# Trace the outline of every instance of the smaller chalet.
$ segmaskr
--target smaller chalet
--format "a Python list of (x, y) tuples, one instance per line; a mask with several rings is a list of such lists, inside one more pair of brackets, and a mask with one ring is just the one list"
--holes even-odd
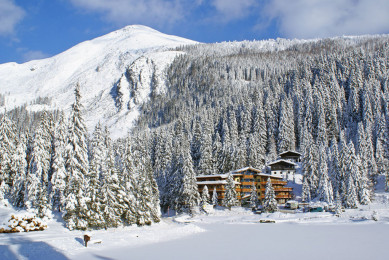
[(279, 154), (280, 159), (287, 160), (294, 162), (300, 162), (302, 154), (298, 152), (294, 151), (286, 151), (284, 152)]
[(286, 179), (288, 179), (289, 176), (294, 176), (296, 171), (296, 168), (297, 164), (288, 160), (280, 159), (279, 160), (272, 162), (267, 165), (268, 166), (270, 167), (270, 175), (276, 177), (280, 177)]

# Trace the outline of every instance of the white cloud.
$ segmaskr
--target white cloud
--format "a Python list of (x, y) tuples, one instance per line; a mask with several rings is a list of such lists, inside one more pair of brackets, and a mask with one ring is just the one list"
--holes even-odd
[[(125, 25), (135, 23), (157, 26), (163, 26), (176, 24), (182, 21), (187, 21), (191, 19), (196, 20), (200, 18), (195, 15), (202, 14), (206, 16), (205, 20), (209, 22), (219, 22), (223, 23), (228, 22), (246, 17), (254, 12), (254, 8), (258, 6), (259, 0), (112, 0), (108, 1), (104, 0), (68, 0), (76, 7), (86, 11), (100, 13), (108, 21), (120, 25)], [(212, 8), (212, 13), (207, 9)]]
[(15, 29), (15, 26), (23, 19), (25, 15), (25, 11), (21, 8), (15, 4), (13, 0), (0, 0), (0, 36), (2, 35), (6, 35), (13, 34)]
[(184, 15), (184, 9), (181, 3), (183, 1), (169, 0), (112, 0), (108, 1), (104, 0), (69, 0), (74, 6), (89, 11), (102, 13), (105, 19), (119, 25), (125, 25), (135, 23), (139, 23), (151, 25), (169, 25), (174, 23), (181, 19)]
[(51, 56), (41, 51), (37, 50), (28, 50), (22, 53), (22, 55), (23, 61), (28, 62), (26, 61), (34, 60), (43, 59), (48, 57)]
[(218, 13), (218, 17), (223, 19), (222, 20), (226, 22), (238, 19), (243, 18), (251, 14), (252, 10), (256, 5), (257, 7), (257, 1), (255, 0), (238, 0), (240, 1), (234, 0), (212, 0), (212, 1), (211, 5), (215, 7), (215, 8)]
[(324, 37), (342, 35), (353, 35), (383, 33), (389, 33), (389, 0), (292, 0), (269, 0), (267, 7), (263, 11), (263, 16), (269, 19), (276, 19), (280, 29), (280, 33), (288, 37), (306, 38), (317, 37)]

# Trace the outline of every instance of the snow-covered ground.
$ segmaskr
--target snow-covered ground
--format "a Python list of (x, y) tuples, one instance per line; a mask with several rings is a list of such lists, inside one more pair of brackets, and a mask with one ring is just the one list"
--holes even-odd
[[(49, 228), (44, 231), (22, 233), (0, 234), (0, 259), (191, 259), (201, 259), (205, 257), (215, 259), (242, 259), (246, 258), (265, 259), (387, 259), (387, 248), (389, 229), (389, 193), (384, 191), (383, 176), (380, 176), (374, 200), (370, 205), (361, 206), (357, 209), (347, 209), (339, 217), (330, 212), (305, 213), (298, 209), (295, 213), (285, 213), (281, 212), (256, 214), (245, 208), (236, 207), (230, 211), (223, 208), (209, 209), (208, 214), (202, 213), (192, 217), (188, 215), (164, 216), (161, 223), (143, 227), (135, 226), (104, 230), (86, 231), (68, 231), (59, 215), (54, 215), (53, 219), (47, 222)], [(0, 228), (6, 226), (12, 214), (24, 215), (27, 211), (14, 209), (10, 206), (0, 205)], [(83, 244), (83, 234), (91, 235), (91, 240), (86, 249)], [(300, 176), (296, 175), (296, 187), (301, 184)], [(260, 223), (260, 220), (271, 220), (276, 223)]]
[[(59, 219), (55, 218), (48, 222), (49, 227), (46, 231), (11, 234), (0, 234), (0, 259), (201, 259), (205, 257), (216, 259), (243, 259), (247, 257), (257, 259), (387, 259), (387, 235), (389, 231), (389, 193), (379, 192), (376, 196), (376, 200), (370, 205), (351, 210), (346, 210), (339, 218), (329, 212), (315, 213), (291, 213), (254, 214), (249, 210), (241, 208), (235, 208), (231, 210), (217, 209), (207, 214), (200, 214), (193, 217), (182, 215), (171, 217), (164, 217), (161, 223), (143, 227), (122, 227), (114, 229), (84, 232), (67, 230)], [(9, 217), (15, 210), (9, 207), (1, 206), (0, 211), (1, 222), (6, 222)], [(83, 234), (89, 234), (92, 240), (87, 248), (83, 247)], [(275, 223), (260, 223), (259, 220), (274, 219)]]
[[(39, 260), (46, 259), (84, 259), (80, 255), (87, 254), (89, 259), (102, 259), (97, 256), (102, 255), (111, 250), (116, 251), (157, 244), (171, 240), (175, 240), (204, 231), (201, 227), (193, 224), (182, 224), (173, 222), (172, 219), (165, 219), (160, 223), (151, 226), (139, 227), (135, 226), (95, 231), (70, 231), (64, 227), (63, 223), (58, 217), (48, 222), (49, 227), (46, 231), (22, 233), (0, 234), (0, 259), (35, 259)], [(2, 206), (0, 209), (0, 215), (1, 223), (6, 223), (10, 216), (15, 210)], [(92, 238), (86, 249), (84, 246), (83, 237), (85, 233)], [(128, 259), (128, 253), (123, 251), (122, 259)], [(23, 214), (23, 210), (17, 213)]]

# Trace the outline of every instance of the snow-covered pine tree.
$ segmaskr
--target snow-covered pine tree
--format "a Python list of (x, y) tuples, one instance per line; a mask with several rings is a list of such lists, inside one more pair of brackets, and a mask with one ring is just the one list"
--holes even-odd
[(321, 201), (327, 202), (328, 204), (332, 204), (333, 200), (333, 192), (331, 182), (329, 181), (328, 172), (326, 153), (324, 147), (321, 147), (320, 152), (319, 170), (318, 168), (320, 178), (318, 188), (317, 195), (318, 193), (317, 198)]
[(151, 213), (151, 217), (154, 223), (157, 223), (161, 221), (161, 205), (160, 200), (159, 189), (155, 178), (153, 174), (152, 173), (152, 169), (149, 169), (146, 177), (149, 184), (148, 184), (151, 188), (151, 210), (150, 208)]
[(233, 153), (234, 155), (234, 148), (231, 137), (230, 136), (230, 132), (229, 127), (226, 120), (223, 121), (222, 138), (222, 150), (221, 157), (219, 160), (220, 165), (219, 172), (224, 173), (229, 171), (234, 168)]
[(258, 154), (259, 149), (260, 145), (258, 142), (258, 140), (251, 132), (247, 141), (247, 164), (245, 165), (249, 165), (255, 168), (262, 169), (263, 167), (263, 160), (262, 162), (263, 155)]
[(325, 119), (326, 117), (324, 109), (323, 102), (320, 96), (316, 94), (315, 99), (315, 111), (316, 111), (315, 115), (313, 119), (315, 127), (314, 128), (314, 138), (319, 146), (328, 146), (327, 131), (326, 123)]
[(167, 190), (169, 182), (170, 175), (172, 164), (173, 149), (172, 144), (172, 137), (171, 132), (168, 131), (160, 133), (165, 137), (157, 143), (157, 148), (155, 154), (155, 168), (154, 170), (159, 191), (160, 195), (160, 202), (163, 207), (166, 207), (169, 203), (169, 194)]
[(358, 200), (356, 188), (354, 181), (351, 174), (349, 174), (346, 187), (347, 189), (347, 193), (343, 195), (344, 201), (343, 200), (343, 205), (347, 208), (357, 208), (357, 202)]
[(122, 189), (120, 189), (122, 193), (121, 197), (123, 198), (124, 204), (123, 202), (122, 216), (123, 222), (130, 225), (132, 224), (136, 224), (137, 221), (136, 216), (138, 210), (138, 206), (136, 196), (138, 188), (135, 175), (136, 173), (136, 164), (133, 151), (133, 145), (129, 137), (126, 142), (126, 148), (124, 162), (124, 166), (122, 176), (123, 180), (122, 181)]
[(41, 118), (41, 122), (39, 127), (34, 137), (33, 151), (32, 152), (30, 165), (29, 169), (33, 171), (36, 170), (36, 174), (38, 177), (41, 176), (42, 184), (48, 186), (49, 177), (49, 173), (51, 170), (50, 166), (52, 154), (52, 134), (51, 123), (49, 115), (46, 111), (44, 111)]
[(41, 218), (48, 217), (50, 218), (52, 216), (49, 204), (47, 191), (47, 187), (43, 183), (39, 183), (38, 186), (38, 191), (36, 204), (36, 208), (37, 216)]
[(349, 173), (349, 169), (348, 167), (350, 164), (351, 153), (344, 136), (344, 131), (340, 131), (340, 139), (338, 147), (339, 147), (339, 155), (338, 160), (339, 170), (337, 175), (335, 178), (337, 189), (341, 197), (342, 201), (343, 205), (346, 199), (345, 196), (347, 193), (347, 182), (348, 178), (347, 174)]
[(198, 172), (199, 174), (210, 175), (217, 173), (216, 172), (215, 164), (212, 151), (212, 130), (208, 120), (205, 120), (201, 137), (201, 143), (200, 152), (201, 156), (199, 162)]
[(335, 213), (338, 217), (339, 216), (341, 215), (343, 210), (342, 208), (342, 204), (340, 196), (338, 192), (336, 192), (335, 201)]
[(271, 180), (269, 177), (266, 185), (265, 196), (263, 203), (263, 210), (266, 212), (273, 212), (278, 211), (278, 208), (275, 194), (274, 189), (272, 186)]
[[(389, 171), (389, 143), (388, 130), (386, 126), (385, 121), (386, 121), (384, 116), (383, 114), (379, 116), (378, 116), (376, 120), (376, 125), (375, 129), (376, 135), (376, 145), (375, 154), (377, 166), (377, 173), (380, 174), (386, 175)], [(377, 176), (373, 176), (373, 184), (377, 184), (376, 183)]]
[(308, 182), (306, 177), (305, 174), (303, 178), (302, 191), (302, 201), (305, 202), (309, 202), (311, 199), (310, 190)]
[(277, 149), (276, 144), (275, 137), (271, 135), (270, 137), (269, 135), (268, 147), (267, 162), (270, 162), (276, 160), (277, 156)]
[(88, 226), (92, 228), (100, 228), (107, 227), (105, 219), (103, 215), (103, 196), (107, 196), (111, 195), (109, 191), (103, 190), (100, 180), (103, 180), (107, 173), (105, 172), (107, 168), (107, 150), (104, 144), (104, 137), (102, 131), (101, 125), (99, 122), (95, 127), (92, 138), (90, 144), (90, 161), (89, 170), (86, 176), (85, 176), (89, 184), (88, 189), (85, 193), (85, 197), (89, 198), (87, 203), (88, 209)]
[(19, 207), (24, 207), (24, 198), (25, 186), (26, 176), (27, 164), (26, 151), (27, 149), (26, 144), (26, 140), (24, 136), (25, 135), (21, 135), (18, 141), (12, 162), (12, 168), (15, 173), (12, 187), (10, 193), (11, 200), (14, 206)]
[(362, 122), (358, 123), (357, 148), (358, 155), (357, 156), (359, 160), (360, 168), (360, 177), (358, 181), (358, 188), (359, 186), (358, 194), (359, 202), (363, 205), (367, 205), (370, 201), (370, 197), (373, 186), (370, 182), (369, 176), (376, 174), (376, 164), (374, 158), (374, 153), (373, 153), (371, 140), (368, 136), (364, 128)]
[(235, 183), (233, 177), (231, 173), (228, 173), (225, 187), (225, 192), (224, 197), (222, 203), (222, 205), (226, 207), (231, 210), (231, 207), (240, 205), (239, 204), (239, 202), (237, 198), (237, 193), (235, 187)]
[[(152, 155), (151, 150), (153, 146), (151, 136), (148, 131), (144, 133), (134, 132), (131, 137), (127, 138), (125, 157), (123, 160), (124, 164), (123, 172), (120, 174), (123, 181), (120, 182), (118, 192), (117, 201), (122, 217), (122, 221), (127, 224), (148, 225), (154, 222), (159, 222), (161, 214), (160, 209), (159, 191), (157, 183), (154, 177), (154, 172), (152, 164)], [(154, 153), (155, 162), (158, 162), (158, 155)]]
[(202, 191), (201, 197), (201, 201), (203, 205), (206, 205), (210, 203), (210, 198), (209, 191), (207, 185), (205, 185)]
[(313, 198), (317, 196), (317, 189), (319, 182), (319, 175), (318, 171), (319, 155), (318, 149), (316, 145), (313, 141), (312, 136), (308, 133), (307, 139), (305, 140), (306, 144), (304, 145), (305, 149), (305, 151), (303, 151), (303, 158), (302, 160), (304, 175), (308, 183), (310, 191), (310, 193), (312, 197)]
[(258, 196), (256, 187), (254, 183), (252, 185), (250, 196), (250, 208), (254, 209), (255, 208), (258, 206)]
[(233, 160), (234, 164), (233, 165), (233, 169), (240, 169), (246, 166), (247, 164), (247, 139), (245, 135), (246, 134), (241, 134), (238, 139), (239, 140), (237, 146), (236, 144), (235, 149), (233, 155)]
[(83, 121), (80, 88), (78, 84), (75, 89), (75, 102), (72, 107), (71, 115), (69, 121), (69, 126), (65, 151), (65, 167), (69, 176), (68, 187), (65, 194), (65, 209), (63, 217), (69, 230), (76, 229), (85, 229), (88, 227), (87, 206), (88, 199), (85, 195), (85, 191), (87, 190), (87, 183), (85, 179), (89, 169), (87, 145), (87, 130)]
[(174, 126), (174, 137), (172, 137), (172, 146), (171, 161), (169, 162), (169, 166), (164, 174), (163, 182), (158, 182), (163, 185), (159, 188), (161, 192), (161, 205), (165, 212), (171, 209), (177, 210), (178, 207), (176, 202), (177, 194), (179, 194), (181, 179), (181, 172), (179, 171), (180, 165), (179, 166), (180, 156), (180, 152), (182, 148), (183, 130), (182, 123), (179, 119)]
[(196, 181), (196, 176), (193, 168), (193, 164), (189, 152), (189, 147), (187, 139), (183, 137), (182, 144), (182, 148), (177, 167), (176, 174), (180, 180), (174, 184), (176, 185), (176, 192), (173, 193), (175, 197), (176, 204), (175, 207), (178, 212), (186, 212), (193, 215), (195, 209), (199, 204), (201, 199), (198, 191), (198, 187)]
[(253, 115), (252, 117), (253, 119), (252, 140), (254, 140), (256, 149), (257, 159), (256, 163), (253, 163), (252, 166), (258, 168), (258, 169), (262, 169), (265, 163), (266, 147), (266, 142), (267, 138), (266, 133), (266, 125), (264, 113), (263, 108), (262, 101), (261, 101), (258, 96), (255, 101), (257, 104), (256, 108), (253, 108)]
[(216, 131), (213, 139), (213, 146), (212, 151), (213, 157), (215, 160), (215, 174), (222, 173), (223, 167), (223, 163), (222, 165), (223, 159), (223, 146), (221, 142), (220, 134)]
[(12, 162), (12, 156), (15, 150), (16, 135), (15, 137), (16, 130), (14, 124), (8, 117), (6, 112), (0, 119), (0, 188), (0, 202), (4, 197), (7, 192), (8, 192), (13, 180), (11, 172)]
[(119, 191), (120, 188), (119, 183), (117, 171), (115, 164), (113, 153), (111, 140), (109, 136), (108, 128), (106, 127), (102, 137), (103, 141), (102, 146), (104, 156), (105, 168), (100, 168), (102, 169), (100, 178), (101, 178), (100, 186), (99, 192), (101, 192), (100, 196), (101, 212), (96, 212), (102, 214), (104, 221), (104, 228), (113, 227), (117, 227), (120, 223), (120, 218), (122, 210), (119, 199), (121, 194)]
[(62, 112), (55, 128), (54, 139), (54, 154), (52, 166), (51, 190), (50, 197), (50, 202), (53, 210), (61, 211), (64, 205), (64, 195), (67, 184), (69, 177), (67, 174), (65, 167), (65, 149), (66, 141), (67, 127), (63, 113)]
[(330, 152), (331, 156), (329, 159), (329, 175), (328, 173), (333, 189), (334, 193), (338, 192), (339, 194), (340, 188), (340, 184), (342, 180), (342, 175), (340, 171), (338, 145), (336, 140), (334, 138), (331, 142)]
[(360, 203), (364, 202), (364, 206), (370, 202), (370, 192), (368, 182), (367, 174), (366, 170), (365, 172), (363, 171), (367, 168), (364, 168), (359, 156), (355, 154), (354, 144), (351, 141), (348, 146), (349, 148), (350, 154), (347, 167), (348, 171), (348, 173), (351, 177), (353, 180), (355, 186), (355, 190), (357, 194), (357, 198)]
[(237, 120), (234, 108), (233, 107), (229, 107), (228, 112), (228, 118), (227, 123), (228, 121), (229, 136), (231, 144), (234, 145), (238, 142), (239, 135), (238, 131), (238, 127)]
[(202, 156), (202, 147), (203, 143), (202, 136), (202, 129), (200, 121), (200, 119), (196, 118), (193, 123), (193, 134), (191, 142), (191, 148), (190, 146), (192, 159), (195, 171), (198, 172), (200, 171), (200, 160)]
[[(152, 170), (150, 154), (148, 152), (148, 144), (141, 140), (147, 140), (148, 138), (142, 137), (137, 133), (133, 142), (132, 157), (134, 160), (134, 166), (135, 172), (137, 179), (134, 190), (136, 191), (135, 195), (137, 206), (135, 214), (136, 224), (141, 225), (149, 225), (153, 222), (160, 222), (160, 209), (159, 194), (157, 185), (155, 180), (153, 176), (153, 170)], [(188, 155), (190, 158), (189, 148), (188, 150)]]
[(158, 133), (158, 142), (157, 140), (154, 156), (154, 175), (156, 176), (157, 180), (159, 186), (163, 186), (166, 176), (166, 172), (167, 172), (171, 162), (172, 158), (172, 137), (170, 132), (165, 129), (162, 129), (160, 133), (159, 135)]
[(327, 127), (328, 140), (330, 141), (337, 138), (339, 135), (339, 127), (337, 115), (337, 111), (336, 107), (332, 106), (328, 112), (327, 117), (326, 117), (328, 122)]
[[(389, 160), (385, 158), (384, 154), (385, 147), (384, 149), (382, 140), (377, 138), (376, 145), (376, 150), (375, 155), (376, 153), (377, 174), (380, 174), (386, 176), (389, 176), (387, 168), (388, 170), (389, 168)], [(375, 176), (373, 175), (371, 179), (372, 179), (373, 184), (376, 184), (377, 182), (377, 176)], [(386, 182), (386, 190), (389, 190), (388, 182)], [(386, 178), (389, 179), (388, 177)]]
[(292, 103), (289, 99), (285, 97), (286, 98), (282, 98), (280, 105), (280, 110), (278, 132), (278, 138), (277, 149), (278, 153), (288, 150), (295, 150), (295, 140), (294, 125), (293, 108)]
[[(41, 121), (39, 127), (35, 133), (32, 152), (31, 157), (29, 168), (27, 175), (25, 195), (25, 204), (27, 208), (37, 207), (38, 206), (42, 207), (42, 205), (37, 205), (38, 193), (43, 194), (39, 189), (39, 187), (46, 189), (46, 196), (49, 182), (49, 172), (51, 169), (50, 165), (52, 156), (52, 136), (48, 123), (48, 116), (46, 111), (44, 111), (41, 117)], [(47, 202), (47, 200), (41, 200), (41, 202)], [(52, 208), (48, 205), (44, 205), (46, 206)], [(43, 184), (40, 186), (39, 184)]]
[(212, 205), (214, 206), (218, 206), (218, 196), (217, 192), (216, 187), (215, 187), (212, 194)]

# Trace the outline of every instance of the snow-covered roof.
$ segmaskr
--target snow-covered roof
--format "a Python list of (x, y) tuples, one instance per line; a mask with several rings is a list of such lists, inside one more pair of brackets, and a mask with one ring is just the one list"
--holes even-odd
[(212, 175), (199, 175), (196, 177), (201, 178), (213, 178), (218, 177), (223, 178), (223, 179), (228, 177), (228, 174), (216, 174)]
[(276, 164), (281, 162), (285, 162), (284, 163), (292, 165), (297, 166), (297, 164), (287, 160), (281, 159), (274, 161), (266, 165), (268, 165), (268, 166)]
[(278, 178), (282, 179), (282, 177), (274, 176), (271, 175), (263, 172), (255, 168), (251, 167), (246, 167), (240, 169), (234, 170), (228, 173), (223, 174), (205, 175), (198, 175), (197, 178), (213, 178), (217, 177), (223, 179), (227, 179), (229, 173), (231, 173), (233, 175), (239, 174), (244, 171), (249, 170), (254, 171), (256, 176), (263, 176), (267, 177)]
[(257, 174), (257, 175), (267, 177), (275, 178), (279, 179), (283, 179), (283, 177), (275, 176), (270, 174), (262, 173), (261, 174)]
[(231, 171), (232, 174), (237, 173), (239, 173), (244, 171), (249, 170), (259, 173), (263, 172), (262, 171), (257, 169), (250, 166), (248, 167), (247, 167)]
[(302, 154), (298, 152), (289, 150), (287, 151), (285, 151), (279, 154), (279, 156), (281, 156), (288, 153), (291, 153), (301, 156)]
[[(220, 184), (224, 185), (228, 183), (227, 182), (226, 180), (220, 180), (216, 181), (199, 181), (195, 182), (199, 185), (199, 184), (206, 185), (222, 185)], [(234, 181), (234, 184), (240, 184), (240, 182), (238, 182)]]
[(195, 183), (199, 184), (208, 185), (212, 184), (214, 185), (223, 184), (227, 184), (227, 181), (225, 180), (219, 180), (217, 181), (198, 181)]

